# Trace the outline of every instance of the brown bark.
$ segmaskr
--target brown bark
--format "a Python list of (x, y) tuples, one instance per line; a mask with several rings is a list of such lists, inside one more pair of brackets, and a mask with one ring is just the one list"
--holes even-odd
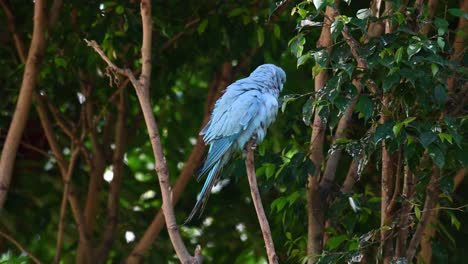
[(412, 203), (411, 203), (415, 193), (415, 177), (413, 173), (412, 173), (407, 165), (404, 166), (403, 184), (402, 197), (404, 200), (401, 207), (400, 216), (398, 227), (398, 236), (396, 245), (395, 256), (398, 257), (405, 257), (407, 245), (407, 241), (409, 233), (409, 216), (411, 212), (412, 207)]
[[(436, 229), (435, 227), (437, 223), (439, 215), (439, 210), (432, 210), (429, 215), (426, 227), (423, 232), (422, 238), (420, 242), (421, 249), (419, 254), (418, 263), (431, 264), (432, 256), (432, 249), (431, 242), (436, 234)], [(454, 175), (454, 183), (453, 192), (455, 193), (459, 186), (462, 181), (466, 175), (466, 169), (461, 169)]]
[(126, 89), (119, 89), (120, 91), (119, 103), (117, 105), (118, 114), (117, 118), (117, 122), (115, 126), (115, 148), (114, 152), (112, 169), (113, 173), (113, 178), (110, 184), (110, 188), (107, 203), (107, 218), (106, 222), (107, 224), (104, 230), (101, 243), (96, 254), (97, 263), (105, 263), (118, 231), (119, 197), (124, 168), (124, 161), (123, 161), (126, 149), (126, 119), (126, 102), (125, 104), (126, 93)]
[[(451, 60), (455, 62), (460, 62), (463, 56), (465, 50), (467, 39), (466, 32), (468, 32), (468, 20), (460, 16), (458, 23), (454, 41), (452, 45)], [(456, 76), (451, 76), (447, 81), (447, 88), (449, 92), (453, 94), (455, 91)], [(468, 1), (460, 0), (460, 9), (467, 13), (468, 11)]]
[[(318, 113), (315, 113), (312, 129), (311, 141), (309, 151), (310, 152), (309, 156), (315, 167), (314, 175), (308, 175), (307, 194), (308, 228), (307, 250), (308, 262), (310, 264), (314, 263), (316, 259), (316, 255), (320, 253), (322, 249), (322, 242), (324, 226), (324, 210), (321, 198), (322, 196), (319, 189), (319, 180), (321, 172), (321, 166), (323, 159), (323, 148), (325, 131), (325, 127), (323, 121)], [(325, 13), (324, 23), (320, 37), (317, 43), (317, 48), (330, 48), (332, 44), (332, 38), (330, 30), (330, 26), (333, 21), (335, 14), (334, 8), (327, 6)], [(324, 87), (328, 79), (328, 74), (326, 70), (322, 70), (315, 78), (314, 83), (316, 94)]]
[(424, 207), (422, 211), (421, 218), (417, 226), (413, 236), (409, 244), (406, 252), (406, 256), (409, 262), (411, 262), (415, 255), (423, 234), (423, 232), (428, 224), (430, 217), (432, 211), (434, 210), (440, 190), (439, 186), (440, 174), (440, 169), (433, 164), (433, 171), (429, 182), (426, 189), (426, 197)]
[(94, 49), (108, 65), (111, 70), (116, 73), (122, 74), (129, 78), (134, 87), (141, 107), (151, 143), (155, 160), (155, 167), (159, 182), (162, 195), (162, 207), (170, 239), (178, 257), (182, 263), (198, 263), (199, 258), (190, 256), (184, 244), (177, 225), (174, 212), (171, 187), (168, 168), (166, 163), (166, 159), (163, 152), (158, 127), (153, 113), (150, 98), (151, 58), (152, 32), (151, 1), (147, 0), (141, 0), (140, 5), (143, 29), (143, 38), (141, 51), (142, 57), (142, 69), (140, 77), (138, 80), (129, 69), (123, 69), (116, 67), (104, 53), (95, 41), (88, 41), (88, 45)]
[(278, 264), (278, 258), (276, 254), (269, 224), (265, 213), (263, 207), (260, 194), (258, 189), (258, 185), (256, 179), (254, 160), (254, 145), (256, 140), (256, 136), (253, 136), (249, 143), (246, 146), (247, 156), (245, 161), (246, 169), (247, 174), (249, 182), (252, 199), (257, 215), (262, 232), (263, 237), (267, 253), (268, 259), (269, 264)]
[(1, 154), (0, 161), (0, 208), (3, 208), (6, 198), (12, 175), (16, 154), (28, 117), (33, 93), (36, 83), (36, 78), (38, 74), (41, 60), (43, 56), (45, 43), (46, 18), (45, 11), (45, 0), (38, 0), (35, 2), (34, 17), (34, 25), (31, 44), (26, 62), (25, 69), (16, 107)]
[[(427, 6), (428, 4), (428, 18), (431, 19), (434, 17), (436, 9), (438, 4), (438, 0), (429, 0)], [(430, 23), (426, 23), (421, 27), (420, 32), (421, 34), (426, 35), (428, 34), (431, 28), (431, 24)]]
[(53, 263), (58, 263), (60, 262), (63, 239), (63, 236), (67, 206), (67, 201), (70, 191), (70, 185), (71, 177), (73, 173), (75, 164), (79, 154), (80, 148), (79, 146), (72, 146), (72, 153), (64, 180), (64, 186), (63, 195), (61, 203), (61, 208), (60, 212), (58, 229), (57, 236), (57, 240), (56, 253), (54, 258)]

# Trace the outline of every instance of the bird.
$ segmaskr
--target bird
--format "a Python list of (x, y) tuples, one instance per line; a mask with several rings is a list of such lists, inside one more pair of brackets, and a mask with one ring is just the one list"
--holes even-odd
[(212, 188), (219, 180), (222, 169), (229, 161), (233, 153), (239, 150), (243, 150), (245, 146), (254, 135), (256, 138), (255, 145), (259, 145), (263, 140), (266, 134), (267, 128), (275, 121), (277, 114), (279, 105), (278, 100), (279, 95), (286, 81), (286, 74), (283, 69), (273, 64), (264, 64), (259, 66), (247, 77), (236, 81), (228, 86), (221, 97), (216, 101), (209, 121), (199, 134), (203, 137), (205, 144), (209, 145), (209, 149), (206, 160), (198, 173), (197, 181), (200, 181), (206, 174), (207, 176), (202, 189), (198, 195), (195, 205), (185, 223), (190, 222), (197, 213), (201, 215)]

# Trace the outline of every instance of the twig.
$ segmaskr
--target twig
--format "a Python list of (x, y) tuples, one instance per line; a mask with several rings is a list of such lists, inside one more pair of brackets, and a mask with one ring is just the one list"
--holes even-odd
[(254, 160), (254, 150), (255, 146), (256, 136), (254, 135), (248, 143), (245, 148), (247, 152), (247, 157), (245, 162), (247, 175), (248, 177), (252, 198), (262, 232), (265, 243), (268, 259), (270, 264), (278, 263), (278, 258), (275, 251), (274, 246), (273, 240), (271, 234), (270, 227), (264, 211), (256, 179)]
[(80, 152), (80, 147), (75, 145), (72, 149), (73, 149), (68, 168), (64, 180), (64, 189), (61, 204), (61, 206), (57, 236), (56, 255), (55, 255), (53, 263), (59, 263), (60, 261), (62, 247), (63, 239), (63, 233), (64, 229), (66, 212), (67, 208), (67, 201), (70, 190), (70, 183), (76, 161)]
[(33, 262), (37, 264), (41, 264), (41, 261), (31, 253), (27, 250), (18, 242), (12, 237), (4, 232), (0, 230), (0, 235), (15, 245), (19, 250), (23, 252), (31, 258)]

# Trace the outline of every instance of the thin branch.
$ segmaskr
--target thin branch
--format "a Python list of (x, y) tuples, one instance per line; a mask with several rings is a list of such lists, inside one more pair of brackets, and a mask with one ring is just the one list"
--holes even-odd
[(12, 34), (16, 49), (21, 62), (21, 63), (25, 64), (26, 62), (27, 56), (24, 44), (18, 31), (17, 30), (14, 16), (8, 5), (6, 4), (4, 0), (0, 0), (0, 4), (2, 7), (6, 16), (7, 20), (7, 25), (10, 32)]
[(23, 252), (29, 257), (30, 257), (33, 262), (37, 264), (41, 264), (41, 261), (31, 253), (27, 250), (17, 241), (12, 237), (3, 231), (0, 230), (0, 235), (15, 245), (19, 250)]
[(247, 175), (248, 177), (252, 199), (254, 204), (257, 215), (262, 232), (265, 243), (268, 259), (270, 264), (278, 264), (278, 258), (275, 251), (272, 237), (269, 224), (265, 214), (261, 200), (261, 197), (258, 188), (255, 171), (254, 158), (254, 153), (256, 137), (255, 134), (248, 143), (245, 148), (247, 155), (245, 162)]
[(393, 194), (388, 206), (387, 205), (386, 211), (390, 212), (394, 211), (397, 201), (398, 198), (400, 194), (400, 182), (402, 167), (402, 163), (403, 157), (402, 159), (403, 154), (403, 150), (400, 146), (400, 149), (398, 153), (398, 158), (396, 168), (395, 180)]
[(340, 191), (344, 193), (348, 193), (351, 192), (352, 189), (356, 180), (358, 170), (359, 160), (353, 159), (349, 167), (347, 175), (340, 190)]
[(404, 257), (407, 244), (408, 235), (409, 229), (409, 216), (411, 212), (412, 206), (411, 202), (414, 196), (415, 192), (415, 179), (414, 175), (410, 170), (408, 165), (404, 165), (403, 185), (402, 196), (404, 200), (401, 206), (400, 216), (398, 226), (398, 236), (396, 245), (395, 256), (398, 257)]
[(107, 225), (104, 232), (102, 241), (97, 254), (100, 259), (97, 263), (103, 263), (107, 258), (108, 253), (111, 248), (117, 233), (118, 220), (120, 187), (121, 185), (124, 169), (124, 163), (123, 161), (127, 143), (126, 138), (126, 106), (125, 102), (126, 94), (126, 89), (120, 89), (120, 98), (117, 107), (118, 111), (117, 122), (115, 126), (115, 149), (113, 157), (113, 163), (112, 168), (114, 176), (110, 184), (110, 188), (107, 203)]
[(71, 177), (73, 173), (75, 164), (77, 159), (80, 152), (79, 146), (72, 146), (72, 152), (68, 167), (67, 172), (64, 179), (64, 189), (61, 204), (61, 208), (60, 212), (58, 229), (57, 233), (57, 237), (56, 254), (53, 263), (60, 263), (61, 254), (62, 250), (63, 236), (67, 206), (67, 201), (70, 191), (70, 187)]

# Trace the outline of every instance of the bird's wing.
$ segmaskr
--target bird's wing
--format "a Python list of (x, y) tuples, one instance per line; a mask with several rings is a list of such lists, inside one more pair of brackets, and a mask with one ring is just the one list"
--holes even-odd
[(230, 85), (223, 96), (216, 102), (210, 121), (200, 134), (204, 136), (204, 141), (208, 143), (223, 138), (232, 136), (241, 132), (246, 129), (249, 123), (258, 112), (262, 104), (261, 91), (256, 88), (256, 83), (247, 81), (244, 79)]

